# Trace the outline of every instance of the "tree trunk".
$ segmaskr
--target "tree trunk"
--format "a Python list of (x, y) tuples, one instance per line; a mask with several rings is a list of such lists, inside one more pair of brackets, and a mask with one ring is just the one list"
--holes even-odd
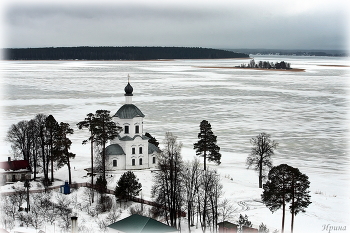
[(94, 141), (92, 136), (91, 143), (91, 191), (92, 203), (94, 203), (94, 191), (93, 186), (94, 188), (93, 181), (94, 172), (93, 169), (93, 141)]
[(206, 171), (206, 151), (204, 151), (204, 171)]
[(259, 164), (260, 164), (259, 168), (260, 166), (259, 171), (259, 188), (262, 188), (262, 168), (263, 164), (262, 166), (263, 158), (263, 157), (261, 154), (260, 159)]
[(284, 233), (284, 229), (285, 217), (285, 196), (283, 196), (283, 206), (282, 213), (283, 211), (282, 216), (282, 228), (281, 233)]
[(54, 182), (54, 174), (53, 169), (54, 171), (53, 164), (53, 159), (52, 148), (51, 150), (51, 156), (50, 154), (51, 162), (51, 182)]
[(106, 169), (105, 164), (105, 142), (104, 140), (102, 144), (103, 144), (102, 148), (103, 146), (102, 157), (102, 162), (103, 176), (104, 181), (106, 178), (105, 173)]
[(69, 184), (71, 185), (72, 184), (71, 175), (71, 169), (69, 157), (67, 159), (67, 164), (69, 176)]
[(295, 206), (294, 197), (294, 192), (295, 188), (294, 181), (295, 183), (294, 176), (293, 174), (292, 176), (292, 194), (291, 192), (292, 196), (291, 211), (292, 216), (291, 223), (291, 233), (293, 233), (294, 219)]

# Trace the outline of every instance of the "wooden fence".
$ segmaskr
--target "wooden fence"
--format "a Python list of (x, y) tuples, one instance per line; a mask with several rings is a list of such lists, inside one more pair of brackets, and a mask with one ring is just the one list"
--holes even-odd
[[(155, 202), (146, 200), (141, 198), (136, 197), (132, 197), (131, 200), (132, 201), (145, 204), (159, 208), (166, 209), (164, 206)], [(59, 190), (62, 185), (58, 185), (60, 186), (53, 186), (42, 189), (34, 190), (29, 190), (29, 193), (39, 193), (47, 191), (55, 190)], [(92, 188), (91, 183), (85, 182), (81, 183), (73, 183), (70, 185), (70, 189), (71, 188), (77, 189), (81, 187), (85, 187)], [(13, 191), (11, 192), (2, 192), (1, 195), (4, 196), (11, 195), (17, 192)], [(186, 217), (186, 212), (182, 211), (180, 211), (179, 214), (182, 217)], [(114, 194), (114, 190), (107, 189), (106, 193), (109, 194)], [(93, 188), (97, 188), (95, 187), (93, 187)]]

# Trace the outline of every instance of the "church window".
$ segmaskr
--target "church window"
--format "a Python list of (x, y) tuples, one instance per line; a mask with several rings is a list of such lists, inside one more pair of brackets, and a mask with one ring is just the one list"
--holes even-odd
[(127, 126), (124, 126), (124, 132), (125, 134), (129, 134), (129, 126), (125, 125)]
[(135, 148), (132, 148), (132, 154), (133, 154), (137, 153), (135, 152)]
[(113, 167), (117, 167), (117, 160), (113, 160)]
[(136, 125), (135, 128), (135, 133), (138, 134), (139, 132), (139, 125)]
[(156, 163), (156, 159), (157, 158), (153, 157), (153, 161), (152, 161), (154, 165)]
[(140, 158), (139, 161), (139, 165), (142, 165), (142, 158)]
[(142, 147), (139, 147), (139, 154), (142, 154)]
[(135, 166), (135, 159), (132, 159), (132, 166)]

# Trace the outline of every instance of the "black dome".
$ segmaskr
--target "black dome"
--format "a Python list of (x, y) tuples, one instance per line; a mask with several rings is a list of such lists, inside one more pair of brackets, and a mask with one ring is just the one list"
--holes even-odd
[(124, 90), (125, 92), (125, 96), (133, 96), (132, 91), (133, 93), (133, 88), (130, 84), (129, 81), (128, 83)]

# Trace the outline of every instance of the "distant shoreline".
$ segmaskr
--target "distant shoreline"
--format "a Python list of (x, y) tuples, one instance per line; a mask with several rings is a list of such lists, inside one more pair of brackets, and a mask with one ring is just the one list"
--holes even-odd
[(12, 48), (2, 49), (4, 56), (4, 60), (103, 60), (107, 61), (114, 60), (153, 60), (164, 59), (168, 60), (179, 59), (214, 59), (245, 58), (249, 58), (249, 54), (238, 53), (231, 51), (198, 47), (90, 47), (57, 47), (35, 48)]
[(320, 66), (333, 67), (350, 67), (349, 65), (317, 65)]
[(196, 66), (199, 68), (209, 68), (226, 69), (233, 69), (250, 70), (255, 70), (272, 71), (280, 71), (297, 72), (305, 72), (305, 69), (294, 68), (288, 69), (271, 69), (255, 68), (249, 68), (233, 67), (222, 67), (206, 66)]

